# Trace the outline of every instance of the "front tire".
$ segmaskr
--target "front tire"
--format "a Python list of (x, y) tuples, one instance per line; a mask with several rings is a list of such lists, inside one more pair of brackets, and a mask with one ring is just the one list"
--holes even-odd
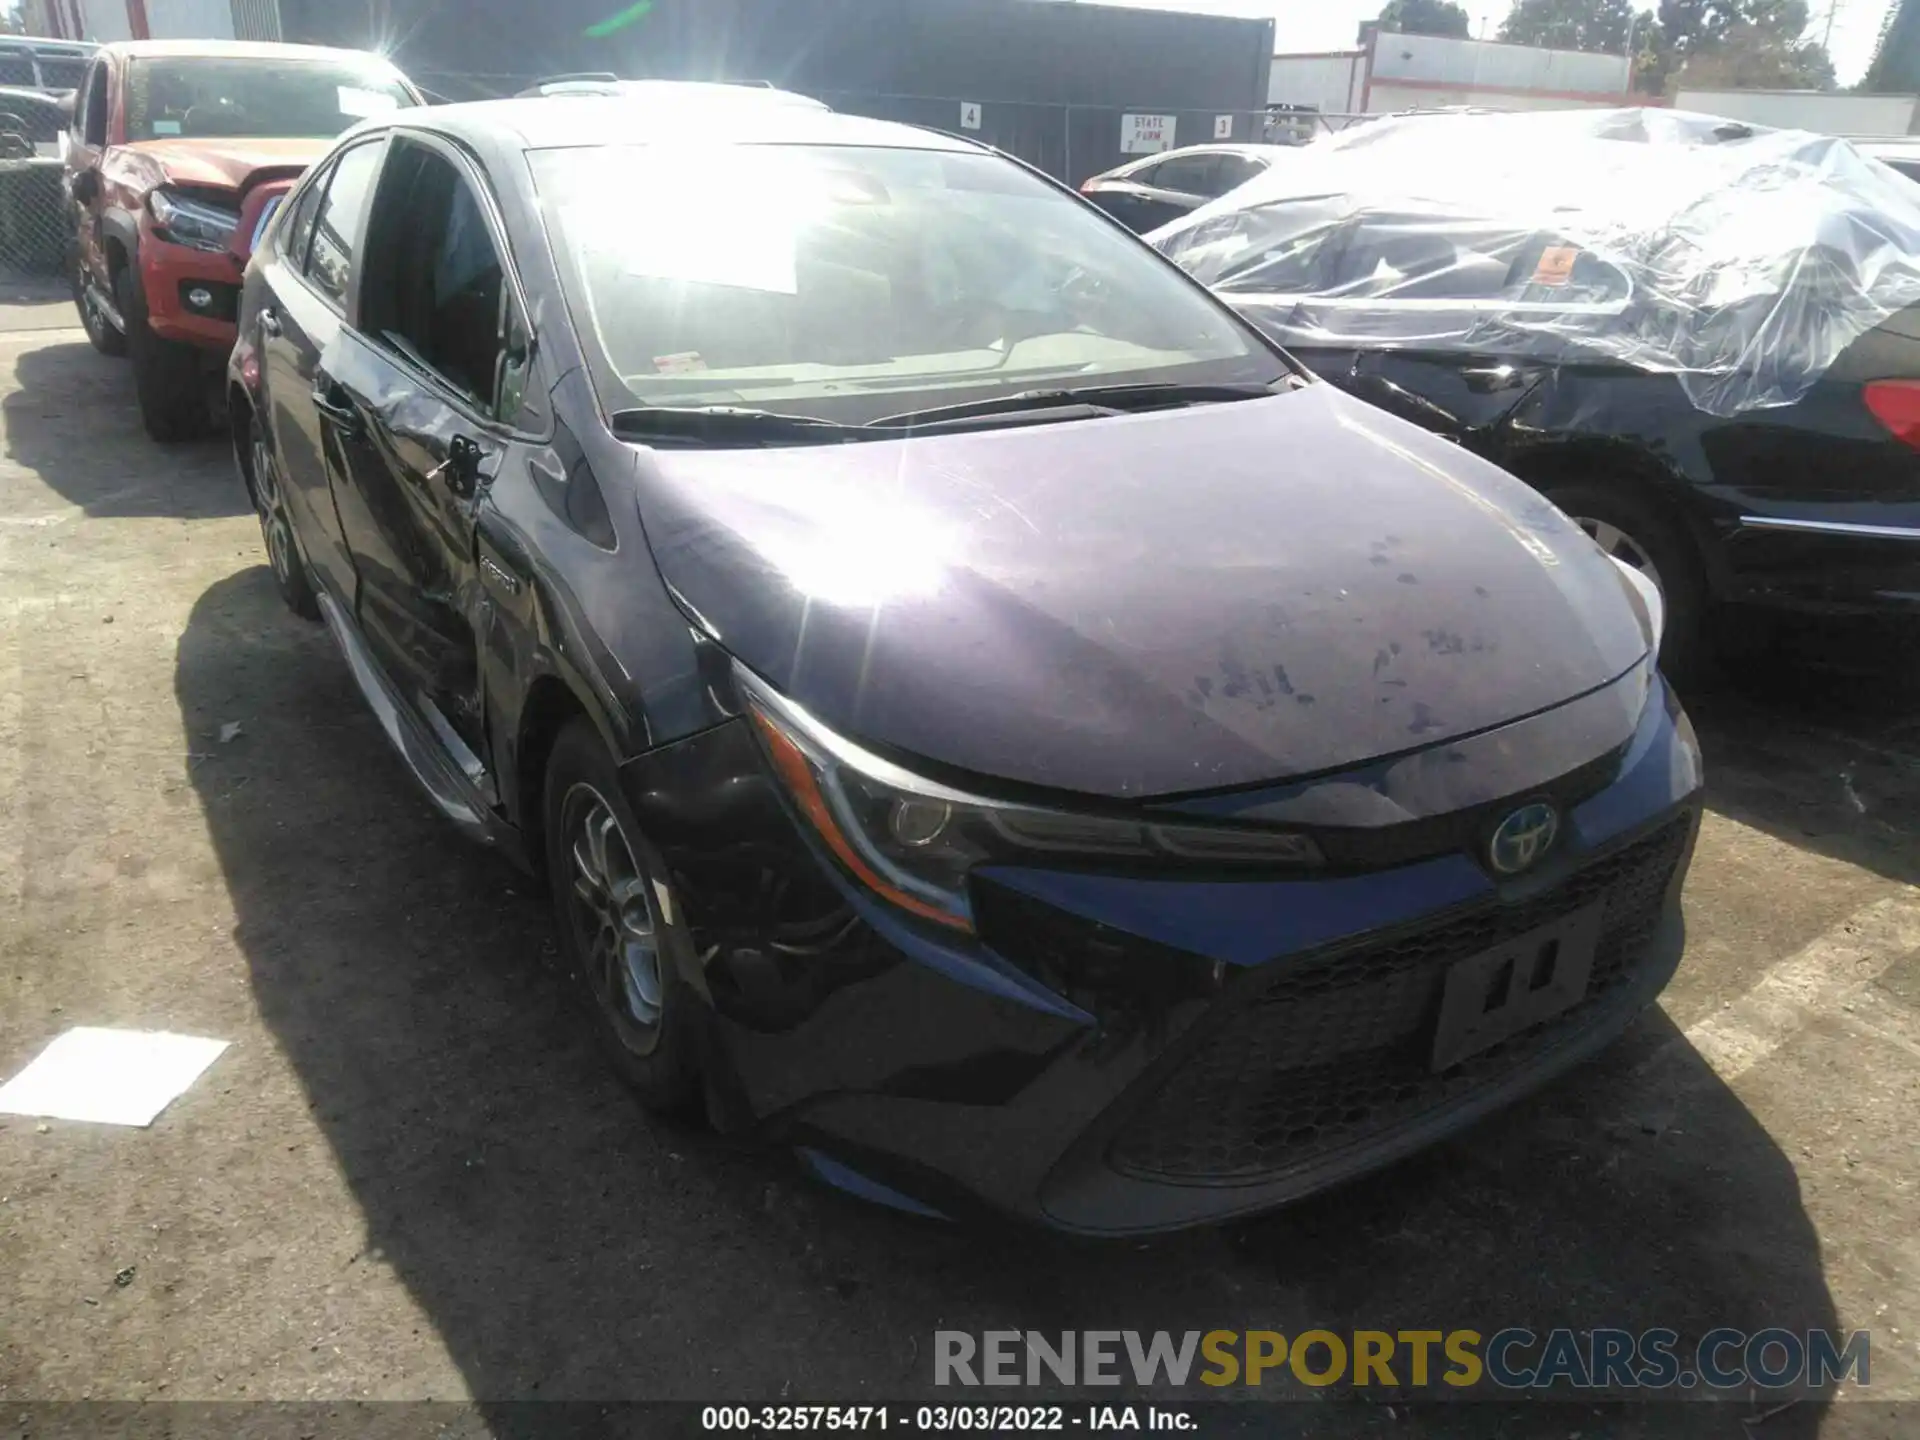
[(1678, 680), (1698, 673), (1706, 647), (1707, 592), (1701, 567), (1691, 542), (1679, 528), (1636, 496), (1606, 485), (1585, 482), (1545, 488), (1547, 496), (1608, 554), (1649, 576), (1661, 593), (1667, 615), (1659, 660), (1664, 671)]
[(249, 443), (250, 489), (277, 586), (288, 608), (301, 618), (316, 622), (321, 619), (314, 588), (298, 549), (276, 462), (266, 439), (265, 429), (257, 413), (249, 417)]
[(624, 1080), (649, 1110), (674, 1114), (687, 1113), (699, 1097), (696, 997), (674, 969), (661, 917), (660, 882), (638, 824), (622, 794), (614, 764), (592, 725), (576, 718), (558, 736), (547, 765), (543, 807), (547, 874), (563, 956), (587, 1003), (596, 1036)]
[(164, 444), (204, 437), (212, 428), (212, 414), (200, 351), (196, 347), (162, 338), (151, 330), (144, 295), (130, 266), (122, 268), (116, 276), (116, 302), (125, 323), (127, 346), (132, 362), (137, 397), (144, 427), (151, 438)]

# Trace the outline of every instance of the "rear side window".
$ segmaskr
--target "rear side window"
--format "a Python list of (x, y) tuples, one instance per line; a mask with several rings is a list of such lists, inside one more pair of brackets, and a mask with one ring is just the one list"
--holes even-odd
[(381, 141), (354, 146), (338, 158), (317, 211), (306, 269), (313, 286), (343, 309), (354, 258), (360, 240), (370, 195), (385, 145)]
[(32, 56), (26, 51), (9, 47), (0, 51), (0, 85), (34, 88), (39, 84), (34, 71)]
[(1217, 158), (1216, 190), (1211, 193), (1224, 194), (1244, 184), (1264, 171), (1265, 165), (1249, 158), (1233, 155), (1222, 155)]
[(293, 209), (280, 229), (278, 247), (283, 258), (296, 270), (304, 270), (315, 215), (331, 177), (331, 166), (316, 176), (300, 192)]
[(1153, 184), (1161, 188), (1194, 195), (1209, 196), (1219, 193), (1217, 157), (1212, 155), (1193, 155), (1165, 162), (1157, 168)]
[(478, 196), (466, 175), (442, 154), (424, 145), (399, 144), (381, 189), (361, 305), (362, 329), (429, 369), (494, 417), (510, 421), (519, 412), (526, 350), (513, 314), (503, 263)]

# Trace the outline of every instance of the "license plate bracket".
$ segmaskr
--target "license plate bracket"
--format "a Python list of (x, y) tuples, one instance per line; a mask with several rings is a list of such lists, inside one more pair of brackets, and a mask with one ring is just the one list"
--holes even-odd
[(1605, 905), (1603, 900), (1456, 963), (1447, 971), (1430, 1059), (1431, 1069), (1439, 1072), (1573, 1006), (1585, 995), (1598, 946)]

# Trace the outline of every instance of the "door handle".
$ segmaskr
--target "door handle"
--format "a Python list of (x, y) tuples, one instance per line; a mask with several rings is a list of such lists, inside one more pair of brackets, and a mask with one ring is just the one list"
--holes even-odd
[(261, 308), (258, 317), (258, 322), (262, 334), (268, 337), (279, 337), (282, 333), (281, 323), (275, 311), (270, 308)]
[(350, 436), (359, 435), (361, 428), (360, 412), (342, 397), (344, 393), (339, 385), (323, 376), (316, 382), (310, 397), (316, 412), (321, 420)]

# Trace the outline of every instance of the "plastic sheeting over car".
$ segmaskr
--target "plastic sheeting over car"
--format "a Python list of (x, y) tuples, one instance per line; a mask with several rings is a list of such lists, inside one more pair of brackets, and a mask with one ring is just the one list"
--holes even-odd
[(1720, 416), (1797, 401), (1855, 339), (1920, 297), (1920, 187), (1836, 139), (1657, 109), (1386, 117), (1300, 149), (1245, 186), (1153, 234), (1153, 243), (1287, 345), (1450, 350), (1564, 362), (1613, 361), (1676, 375), (1695, 406)]

